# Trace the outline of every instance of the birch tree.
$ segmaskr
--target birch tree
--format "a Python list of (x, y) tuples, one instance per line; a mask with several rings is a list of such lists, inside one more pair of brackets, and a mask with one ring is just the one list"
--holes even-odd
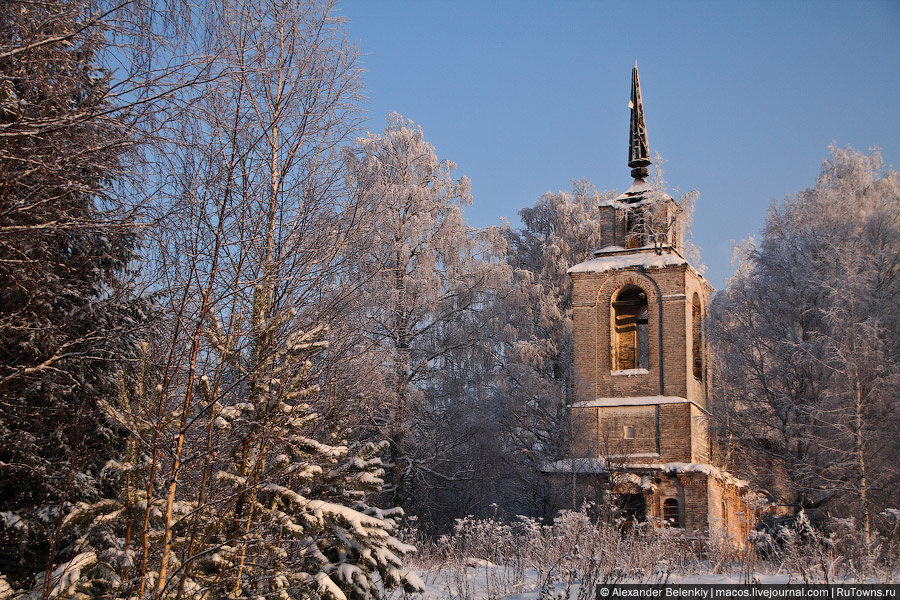
[(867, 539), (871, 541), (879, 512), (896, 504), (892, 494), (900, 475), (896, 467), (898, 420), (890, 406), (899, 389), (900, 316), (895, 299), (900, 287), (900, 174), (884, 167), (878, 154), (863, 155), (846, 148), (834, 148), (824, 164), (815, 186), (771, 208), (759, 245), (745, 247), (742, 263), (727, 289), (715, 298), (712, 329), (721, 364), (721, 378), (728, 393), (719, 395), (723, 403), (723, 426), (729, 437), (737, 469), (743, 469), (775, 500), (803, 508), (827, 507), (829, 512), (857, 517)]
[(371, 365), (383, 365), (386, 399), (374, 420), (389, 436), (393, 501), (409, 506), (419, 504), (431, 477), (438, 480), (471, 479), (466, 467), (422, 440), (436, 436), (453, 437), (450, 429), (442, 426), (440, 434), (429, 429), (433, 424), (448, 423), (442, 417), (454, 400), (437, 398), (443, 375), (449, 375), (452, 354), (477, 346), (485, 337), (486, 326), (476, 316), (482, 309), (507, 272), (497, 259), (499, 237), (495, 231), (477, 232), (463, 224), (462, 209), (472, 201), (468, 178), (453, 178), (454, 163), (439, 159), (432, 145), (425, 141), (422, 128), (395, 113), (388, 116), (385, 131), (362, 138), (348, 157), (353, 185), (369, 218), (357, 253), (354, 278), (358, 289), (359, 322), (371, 350)]
[[(314, 393), (303, 358), (295, 356), (297, 337), (328, 324), (329, 288), (339, 273), (341, 249), (355, 228), (353, 207), (345, 206), (340, 148), (355, 126), (358, 83), (357, 60), (328, 4), (289, 2), (229, 3), (217, 3), (207, 22), (213, 54), (221, 57), (217, 79), (193, 100), (190, 119), (181, 124), (170, 153), (169, 212), (162, 222), (159, 257), (171, 322), (163, 339), (166, 358), (157, 415), (178, 414), (178, 424), (171, 436), (156, 432), (146, 443), (154, 459), (147, 483), (148, 499), (144, 528), (150, 528), (151, 505), (157, 501), (165, 518), (157, 547), (145, 542), (140, 554), (140, 595), (151, 585), (156, 596), (208, 594), (226, 593), (236, 597), (267, 593), (335, 597), (372, 584), (371, 572), (379, 572), (386, 587), (405, 581), (387, 572), (408, 549), (388, 553), (390, 519), (347, 504), (344, 509), (313, 509), (328, 493), (344, 504), (360, 503), (359, 492), (377, 487), (377, 464), (366, 459), (366, 486), (341, 497), (340, 486), (322, 481), (322, 475), (346, 469), (360, 461), (318, 439), (329, 430), (314, 417), (327, 398), (317, 392), (306, 404), (293, 401)], [(348, 533), (330, 537), (317, 530), (327, 523), (341, 522)], [(301, 457), (301, 452), (333, 457), (322, 463)], [(213, 550), (218, 558), (211, 575), (208, 560)], [(330, 550), (315, 545), (330, 540), (336, 540)], [(280, 583), (271, 577), (271, 569), (280, 569)]]
[(575, 181), (571, 192), (547, 193), (531, 207), (519, 211), (524, 227), (520, 230), (506, 230), (510, 249), (506, 260), (514, 270), (513, 290), (505, 302), (504, 312), (509, 315), (505, 338), (507, 346), (501, 360), (504, 428), (517, 463), (516, 473), (534, 503), (532, 510), (546, 510), (538, 468), (542, 462), (569, 457), (570, 429), (568, 407), (574, 399), (572, 284), (566, 272), (571, 265), (590, 258), (592, 250), (600, 246), (600, 225), (595, 216), (598, 204), (603, 197), (588, 181)]
[(45, 597), (108, 595), (125, 598), (292, 597), (334, 599), (368, 597), (398, 585), (418, 589), (416, 577), (402, 569), (402, 558), (412, 550), (391, 537), (397, 510), (379, 510), (366, 504), (366, 496), (381, 489), (380, 446), (352, 444), (342, 422), (323, 417), (340, 398), (331, 396), (312, 360), (329, 365), (324, 333), (336, 302), (334, 283), (341, 277), (342, 248), (357, 229), (355, 208), (346, 202), (341, 147), (355, 128), (359, 84), (355, 50), (348, 44), (330, 3), (263, 1), (208, 3), (194, 14), (195, 34), (213, 61), (208, 79), (178, 93), (176, 103), (185, 107), (148, 152), (159, 174), (147, 181), (155, 185), (146, 278), (157, 299), (158, 314), (139, 374), (122, 373), (119, 400), (103, 404), (107, 419), (126, 432), (124, 451), (107, 462), (104, 472), (110, 491), (99, 501), (78, 503), (62, 525), (70, 541), (65, 561), (37, 576)]

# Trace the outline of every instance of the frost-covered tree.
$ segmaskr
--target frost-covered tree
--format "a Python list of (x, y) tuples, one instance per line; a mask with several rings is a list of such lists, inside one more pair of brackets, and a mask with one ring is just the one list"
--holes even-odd
[(99, 501), (79, 503), (63, 528), (70, 537), (66, 558), (42, 578), (48, 595), (103, 594), (126, 598), (280, 597), (363, 598), (398, 585), (416, 588), (415, 576), (402, 571), (400, 561), (411, 549), (392, 538), (396, 511), (367, 506), (365, 497), (381, 488), (380, 446), (351, 443), (354, 433), (335, 417), (334, 405), (347, 402), (327, 385), (332, 353), (320, 338), (339, 300), (334, 293), (341, 275), (342, 248), (355, 230), (356, 210), (346, 202), (341, 148), (355, 128), (358, 79), (355, 50), (349, 46), (329, 2), (207, 2), (195, 15), (196, 34), (216, 61), (209, 66), (210, 80), (186, 90), (181, 98), (189, 108), (148, 153), (158, 167), (153, 234), (146, 276), (155, 289), (160, 313), (145, 352), (153, 368), (122, 377), (136, 388), (106, 405), (108, 419), (128, 432), (125, 451), (105, 464), (109, 492)]
[[(379, 455), (384, 448), (370, 443), (346, 445), (340, 423), (323, 424), (311, 405), (322, 395), (313, 373), (313, 358), (327, 347), (323, 329), (292, 333), (275, 345), (285, 322), (266, 318), (266, 309), (257, 303), (247, 326), (226, 330), (212, 317), (207, 334), (212, 350), (227, 366), (227, 385), (219, 378), (201, 377), (197, 390), (209, 414), (208, 426), (193, 448), (203, 453), (205, 466), (194, 493), (178, 498), (167, 518), (176, 520), (170, 563), (172, 575), (155, 597), (218, 598), (319, 598), (333, 600), (378, 597), (382, 591), (401, 585), (409, 592), (421, 589), (421, 581), (403, 565), (403, 558), (415, 549), (394, 538), (400, 509), (381, 510), (366, 504), (366, 498), (381, 491), (383, 470)], [(78, 553), (54, 572), (51, 597), (81, 594), (141, 598), (140, 583), (134, 576), (142, 542), (137, 538), (146, 505), (145, 487), (150, 473), (149, 459), (140, 449), (149, 447), (151, 416), (144, 411), (160, 390), (143, 367), (131, 391), (124, 385), (119, 403), (105, 407), (110, 417), (132, 432), (122, 459), (108, 462), (106, 469), (120, 491), (118, 495), (93, 503), (78, 503), (64, 525), (79, 534)], [(165, 497), (152, 502), (151, 544), (164, 541)], [(264, 303), (269, 295), (261, 286), (254, 297)], [(177, 433), (178, 419), (171, 419), (168, 426)]]
[(531, 207), (519, 211), (524, 227), (520, 230), (507, 229), (509, 244), (508, 262), (514, 270), (513, 290), (503, 301), (508, 320), (505, 338), (508, 342), (501, 360), (502, 374), (503, 422), (512, 456), (519, 457), (515, 471), (523, 489), (520, 497), (530, 498), (532, 512), (542, 510), (543, 496), (537, 470), (543, 461), (559, 459), (569, 455), (570, 429), (567, 406), (573, 401), (575, 378), (573, 358), (572, 284), (566, 272), (572, 265), (589, 258), (592, 250), (600, 246), (600, 224), (596, 216), (597, 205), (603, 197), (588, 181), (575, 181), (572, 192), (547, 193)]
[[(425, 141), (422, 128), (394, 113), (383, 132), (362, 137), (348, 157), (353, 185), (369, 218), (357, 249), (354, 280), (360, 313), (357, 319), (370, 351), (369, 367), (380, 366), (385, 402), (374, 418), (389, 436), (392, 492), (395, 500), (409, 506), (420, 504), (431, 483), (472, 480), (471, 467), (446, 447), (469, 444), (471, 432), (456, 432), (448, 423), (456, 402), (476, 392), (461, 382), (454, 395), (446, 393), (454, 362), (483, 342), (488, 330), (482, 313), (490, 296), (499, 288), (507, 271), (496, 258), (500, 238), (495, 230), (478, 232), (464, 224), (461, 209), (471, 202), (469, 180), (452, 178), (453, 162), (438, 159), (433, 145)], [(446, 446), (424, 442), (445, 439)]]
[(737, 272), (714, 301), (711, 322), (712, 339), (719, 358), (719, 397), (726, 452), (730, 452), (734, 468), (746, 473), (771, 499), (805, 508), (824, 506), (832, 514), (844, 513), (857, 518), (870, 538), (878, 515), (884, 508), (895, 508), (900, 472), (897, 468), (900, 423), (893, 406), (900, 389), (900, 310), (896, 301), (900, 288), (900, 173), (885, 168), (877, 152), (866, 156), (846, 148), (833, 148), (814, 187), (771, 207), (759, 244), (745, 244)]
[(115, 392), (115, 372), (133, 351), (134, 331), (142, 322), (142, 306), (129, 295), (127, 268), (135, 256), (135, 233), (115, 206), (113, 185), (121, 173), (123, 155), (135, 142), (110, 97), (110, 75), (98, 65), (98, 55), (106, 44), (100, 24), (88, 14), (89, 3), (77, 1), (26, 2), (12, 1), (0, 5), (0, 168), (4, 174), (0, 190), (0, 501), (0, 573), (14, 586), (30, 584), (34, 574), (53, 565), (60, 540), (60, 525), (72, 502), (97, 497), (99, 472), (105, 459), (120, 445), (116, 431), (103, 419), (97, 403)]
[[(219, 2), (190, 6), (177, 2), (72, 2), (4, 4), (0, 121), (4, 138), (0, 158), (12, 177), (3, 187), (2, 244), (5, 301), (2, 380), (23, 410), (4, 410), (2, 423), (4, 484), (1, 541), (4, 557), (1, 582), (43, 598), (105, 593), (119, 597), (185, 596), (194, 584), (210, 595), (212, 583), (232, 582), (239, 594), (262, 589), (261, 576), (242, 560), (204, 580), (210, 538), (241, 530), (237, 521), (263, 527), (246, 512), (228, 522), (238, 507), (254, 506), (258, 480), (240, 490), (214, 475), (229, 472), (235, 442), (272, 466), (280, 462), (259, 449), (259, 438), (218, 431), (218, 411), (252, 403), (264, 378), (297, 362), (288, 342), (328, 321), (336, 303), (333, 284), (340, 274), (341, 247), (353, 230), (355, 213), (344, 201), (341, 147), (355, 127), (358, 78), (354, 49), (348, 45), (329, 2)], [(376, 449), (336, 443), (350, 434), (331, 416), (344, 400), (329, 388), (309, 398), (306, 438), (331, 440), (317, 448), (330, 458), (314, 457), (328, 480), (304, 492), (310, 503), (330, 501), (318, 525), (305, 523), (311, 537), (324, 539), (315, 585), (267, 592), (276, 595), (361, 593), (365, 582), (398, 583), (389, 540), (392, 516), (362, 506), (361, 493), (379, 485)], [(112, 199), (113, 174), (132, 177), (116, 192), (151, 196), (145, 216), (146, 284), (154, 293), (156, 314), (147, 344), (139, 344), (122, 329), (141, 315), (135, 306), (106, 314), (106, 306), (120, 307), (116, 277), (133, 257), (131, 230), (101, 211)], [(361, 514), (347, 527), (361, 527), (342, 538), (354, 551), (314, 527), (339, 531), (337, 514), (348, 516), (355, 505)], [(208, 335), (212, 322), (244, 346), (221, 353)], [(266, 554), (243, 538), (231, 536), (238, 555), (271, 561), (277, 552)], [(306, 377), (307, 389), (327, 377), (331, 349), (319, 359), (326, 368)], [(277, 412), (243, 411), (245, 421), (278, 422)], [(92, 65), (96, 56), (117, 67), (114, 81)], [(117, 363), (136, 351), (141, 357), (135, 370)], [(289, 487), (271, 469), (262, 481)], [(151, 161), (142, 172), (122, 157)], [(255, 363), (238, 370), (233, 354)], [(37, 328), (22, 319), (32, 313), (42, 320)], [(59, 284), (69, 275), (84, 282)], [(301, 577), (298, 565), (285, 578)], [(326, 565), (347, 565), (332, 573)]]
[[(153, 464), (147, 495), (164, 498), (165, 530), (157, 547), (149, 543), (140, 553), (141, 585), (165, 594), (199, 567), (189, 557), (209, 551), (200, 532), (184, 545), (180, 527), (199, 531), (221, 485), (213, 475), (221, 469), (212, 458), (200, 461), (190, 458), (214, 441), (213, 400), (252, 404), (259, 364), (237, 371), (224, 353), (211, 347), (205, 333), (213, 319), (228, 337), (254, 346), (252, 361), (265, 361), (278, 354), (294, 332), (311, 330), (327, 322), (328, 285), (336, 275), (338, 251), (352, 227), (353, 211), (343, 211), (340, 147), (354, 127), (358, 75), (355, 52), (347, 43), (339, 22), (332, 17), (330, 4), (264, 1), (256, 3), (220, 2), (207, 5), (203, 22), (210, 53), (217, 56), (215, 80), (192, 90), (192, 106), (157, 157), (168, 173), (160, 192), (163, 202), (155, 255), (168, 318), (156, 343), (164, 362), (157, 414), (177, 413), (179, 423), (173, 435), (156, 434), (148, 442)], [(187, 522), (175, 518), (185, 499), (198, 493), (209, 501), (185, 517)], [(203, 376), (217, 394), (205, 400), (199, 386)], [(242, 494), (235, 505), (243, 511), (249, 501)], [(243, 399), (235, 399), (233, 388), (246, 387)], [(143, 526), (151, 529), (149, 507)], [(258, 441), (246, 440), (247, 452)]]
[[(282, 323), (264, 318), (267, 311), (256, 305), (248, 345), (230, 338), (217, 325), (211, 334), (216, 349), (245, 384), (230, 403), (216, 389), (205, 392), (212, 403), (213, 426), (220, 437), (215, 446), (227, 457), (214, 474), (222, 498), (232, 507), (227, 527), (216, 527), (224, 512), (208, 512), (215, 524), (208, 528), (211, 538), (203, 546), (216, 548), (213, 556), (203, 560), (216, 579), (209, 584), (236, 597), (285, 591), (288, 596), (340, 599), (378, 597), (378, 583), (386, 589), (402, 584), (411, 592), (420, 587), (414, 575), (402, 569), (402, 558), (415, 550), (392, 537), (399, 509), (379, 510), (366, 504), (367, 496), (380, 492), (383, 484), (380, 451), (384, 448), (370, 443), (346, 447), (346, 433), (339, 422), (317, 423), (322, 417), (312, 409), (311, 399), (322, 393), (318, 384), (310, 384), (311, 353), (327, 348), (321, 330), (291, 333), (273, 352), (271, 339)], [(257, 293), (257, 302), (264, 302), (267, 295), (262, 288)]]

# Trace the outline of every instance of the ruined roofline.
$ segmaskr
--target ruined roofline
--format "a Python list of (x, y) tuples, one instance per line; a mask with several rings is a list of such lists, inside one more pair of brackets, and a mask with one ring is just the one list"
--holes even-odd
[(647, 269), (658, 269), (671, 266), (684, 266), (700, 281), (705, 285), (710, 287), (710, 292), (714, 291), (705, 278), (681, 253), (678, 249), (670, 244), (650, 245), (627, 249), (620, 246), (607, 246), (592, 251), (592, 258), (567, 268), (567, 274), (571, 275), (579, 273), (604, 273), (610, 271), (634, 268)]
[(605, 246), (599, 249), (592, 249), (591, 254), (594, 258), (613, 255), (632, 255), (650, 252), (658, 253), (664, 251), (677, 254), (681, 258), (686, 260), (676, 246), (668, 243), (662, 243), (658, 244), (652, 244), (631, 248), (626, 248), (622, 246), (614, 245)]
[(679, 462), (657, 463), (618, 463), (601, 458), (578, 458), (559, 460), (542, 464), (540, 470), (545, 473), (551, 473), (572, 474), (574, 469), (575, 474), (611, 475), (615, 472), (638, 472), (657, 471), (670, 475), (698, 473), (718, 480), (726, 485), (730, 485), (739, 489), (749, 489), (749, 482), (739, 478), (724, 470), (707, 463), (691, 463)]
[(675, 199), (664, 191), (654, 189), (650, 184), (643, 180), (636, 180), (627, 190), (615, 198), (602, 200), (598, 203), (597, 207), (610, 207), (618, 209), (624, 209), (628, 208), (633, 209), (646, 204), (661, 202), (675, 201)]

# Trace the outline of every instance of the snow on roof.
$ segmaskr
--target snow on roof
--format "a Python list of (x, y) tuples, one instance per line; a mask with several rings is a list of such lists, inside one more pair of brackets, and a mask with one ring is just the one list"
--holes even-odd
[(723, 471), (709, 464), (696, 463), (671, 462), (662, 465), (662, 470), (666, 473), (702, 473), (706, 475), (720, 480), (727, 484), (734, 485), (735, 487), (744, 488), (749, 487), (749, 482), (735, 477), (726, 471)]
[(565, 459), (552, 462), (543, 463), (540, 470), (545, 473), (573, 473), (571, 472), (589, 474), (609, 474), (609, 467), (607, 461), (599, 458), (575, 458), (573, 459)]
[[(662, 464), (656, 463), (629, 463), (621, 464), (615, 463), (611, 466), (604, 458), (576, 458), (574, 459), (565, 459), (543, 464), (540, 470), (545, 473), (573, 473), (590, 474), (609, 474), (617, 470), (633, 470), (637, 471), (656, 470), (669, 474), (700, 473), (739, 488), (749, 488), (749, 482), (738, 478), (727, 472), (709, 464), (698, 463), (671, 462)], [(619, 471), (622, 478), (628, 478), (628, 475)]]
[(610, 206), (614, 208), (622, 209), (626, 207), (626, 205), (617, 199), (609, 198), (604, 198), (599, 201), (597, 206), (599, 207)]
[(568, 268), (567, 273), (601, 273), (614, 270), (638, 267), (645, 269), (663, 268), (668, 266), (687, 265), (687, 261), (676, 253), (665, 252), (661, 254), (653, 252), (630, 252), (626, 254), (615, 254), (608, 256), (598, 256)]
[(598, 203), (598, 206), (609, 206), (617, 209), (634, 208), (645, 203), (652, 203), (674, 200), (672, 197), (663, 191), (655, 190), (651, 184), (642, 179), (635, 179), (630, 187), (622, 194), (614, 198), (605, 198)]
[(630, 483), (635, 485), (640, 489), (646, 491), (655, 491), (656, 487), (651, 477), (647, 475), (640, 475), (633, 473), (625, 473), (619, 478), (624, 482)]
[(633, 181), (631, 186), (622, 194), (624, 195), (632, 196), (634, 195), (643, 193), (653, 191), (652, 185), (648, 183), (642, 178), (638, 178)]
[(642, 396), (638, 397), (598, 398), (593, 400), (577, 402), (573, 404), (573, 408), (604, 407), (652, 405), (680, 403), (689, 403), (688, 399), (672, 396)]

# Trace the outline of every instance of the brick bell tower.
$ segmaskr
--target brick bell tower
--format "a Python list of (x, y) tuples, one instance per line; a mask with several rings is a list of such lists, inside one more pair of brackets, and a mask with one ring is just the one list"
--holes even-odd
[(678, 528), (691, 536), (711, 536), (742, 546), (753, 524), (746, 484), (710, 464), (708, 425), (709, 373), (704, 335), (704, 318), (713, 289), (684, 256), (684, 227), (677, 201), (647, 182), (650, 158), (637, 65), (632, 72), (628, 165), (634, 182), (620, 197), (598, 206), (602, 247), (594, 251), (592, 258), (568, 269), (573, 285), (576, 400), (572, 407), (571, 458), (545, 466), (563, 507), (574, 501), (615, 502), (631, 521), (653, 521), (657, 526)]

